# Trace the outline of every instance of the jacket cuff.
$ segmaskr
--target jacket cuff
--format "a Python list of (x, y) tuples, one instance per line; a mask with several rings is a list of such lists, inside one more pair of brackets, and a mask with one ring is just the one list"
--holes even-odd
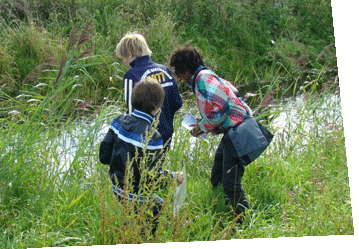
[(208, 133), (208, 132), (205, 127), (205, 123), (204, 120), (201, 120), (198, 124), (200, 129), (204, 132), (207, 133)]
[(160, 174), (162, 174), (166, 177), (177, 178), (177, 172), (172, 171), (168, 170), (163, 170), (165, 171), (160, 171)]

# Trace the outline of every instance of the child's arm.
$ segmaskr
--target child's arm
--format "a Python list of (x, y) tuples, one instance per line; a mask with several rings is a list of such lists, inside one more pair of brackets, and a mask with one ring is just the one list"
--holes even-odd
[[(176, 172), (168, 170), (162, 170), (160, 166), (161, 166), (164, 160), (163, 156), (164, 156), (163, 152), (159, 150), (152, 156), (152, 158), (148, 161), (151, 162), (149, 166), (148, 165), (149, 170), (153, 170), (153, 168), (156, 172), (156, 177), (157, 179), (161, 177), (162, 176), (169, 179), (177, 179), (177, 183), (180, 184), (181, 184), (184, 178), (183, 172)], [(167, 180), (166, 183), (161, 187), (164, 188), (167, 184)]]
[(103, 164), (110, 164), (112, 155), (113, 143), (114, 137), (114, 133), (111, 128), (109, 130), (104, 139), (101, 143), (100, 146), (99, 154), (100, 162)]

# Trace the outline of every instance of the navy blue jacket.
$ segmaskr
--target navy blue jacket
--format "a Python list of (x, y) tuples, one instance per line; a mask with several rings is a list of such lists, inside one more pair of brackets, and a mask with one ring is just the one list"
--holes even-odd
[(128, 106), (129, 114), (132, 110), (131, 104), (131, 99), (132, 89), (136, 83), (144, 79), (149, 76), (157, 80), (161, 84), (165, 91), (165, 97), (160, 117), (160, 121), (158, 126), (158, 130), (162, 136), (164, 143), (165, 143), (172, 137), (173, 131), (173, 121), (175, 112), (181, 108), (182, 104), (182, 100), (181, 96), (179, 92), (178, 86), (176, 81), (169, 69), (165, 66), (161, 64), (156, 63), (148, 56), (143, 56), (137, 58), (130, 63), (131, 69), (128, 70), (124, 76), (124, 97), (127, 108)]
[[(126, 171), (126, 167), (131, 160), (134, 159), (132, 166), (133, 172), (133, 180), (132, 184), (134, 192), (138, 192), (141, 175), (140, 161), (143, 160), (144, 151), (149, 158), (146, 162), (147, 163), (146, 168), (150, 170), (162, 159), (163, 153), (160, 153), (163, 146), (163, 141), (160, 133), (156, 131), (146, 146), (145, 144), (148, 140), (145, 136), (146, 132), (150, 132), (154, 118), (149, 114), (136, 110), (135, 110), (130, 114), (121, 115), (113, 120), (110, 125), (109, 130), (100, 145), (99, 157), (102, 164), (110, 165), (110, 169), (109, 172), (113, 182), (117, 186), (123, 189), (124, 187), (124, 179)], [(156, 169), (159, 174), (160, 172), (160, 166)], [(138, 154), (136, 158), (136, 150)]]

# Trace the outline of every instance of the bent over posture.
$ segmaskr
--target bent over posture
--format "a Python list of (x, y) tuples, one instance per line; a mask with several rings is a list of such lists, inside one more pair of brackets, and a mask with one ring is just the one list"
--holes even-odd
[(268, 145), (271, 139), (271, 133), (267, 137), (263, 134), (264, 128), (251, 117), (251, 110), (239, 95), (237, 89), (228, 81), (220, 77), (206, 67), (202, 56), (197, 48), (187, 45), (174, 51), (171, 57), (170, 65), (174, 68), (175, 74), (191, 88), (196, 97), (198, 107), (201, 117), (198, 122), (191, 131), (191, 135), (197, 137), (204, 133), (219, 134), (223, 134), (223, 137), (217, 149), (212, 169), (211, 178), (211, 183), (215, 187), (222, 183), (226, 194), (230, 201), (234, 210), (238, 216), (243, 215), (249, 206), (246, 196), (241, 184), (245, 169), (245, 166), (259, 156)]

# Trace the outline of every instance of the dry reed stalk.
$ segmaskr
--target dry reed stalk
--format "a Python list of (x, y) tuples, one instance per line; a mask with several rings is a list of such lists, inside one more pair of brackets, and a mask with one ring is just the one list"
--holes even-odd
[(87, 23), (84, 29), (78, 42), (77, 48), (79, 48), (85, 43), (89, 40), (92, 34), (93, 30), (92, 22), (91, 21)]
[(222, 241), (223, 240), (229, 239), (228, 238), (232, 232), (234, 228), (237, 223), (237, 221), (243, 217), (243, 216), (242, 212), (241, 214), (237, 215), (234, 220), (233, 220), (229, 226), (228, 226), (215, 236), (213, 237), (212, 241), (216, 241), (219, 237)]
[(42, 63), (34, 67), (30, 73), (25, 77), (24, 82), (28, 82), (35, 83), (43, 70), (47, 67), (54, 67), (57, 63), (57, 61), (53, 54), (52, 56), (50, 56)]
[(101, 228), (102, 238), (103, 242), (105, 242), (105, 238), (106, 224), (107, 223), (105, 217), (105, 212), (106, 212), (105, 210), (106, 206), (105, 199), (105, 195), (100, 192), (101, 206)]
[(213, 230), (214, 233), (217, 229), (220, 223), (223, 218), (222, 215), (218, 221), (217, 221)]
[(81, 55), (77, 57), (74, 61), (87, 57), (93, 54), (94, 53), (95, 45), (96, 44), (92, 44), (91, 46), (84, 51)]
[(72, 30), (71, 30), (68, 46), (68, 51), (70, 51), (73, 46), (79, 41), (79, 37), (78, 35), (79, 29), (77, 23), (75, 23), (75, 24)]
[[(59, 80), (64, 72), (63, 72), (66, 61), (69, 55), (73, 55), (74, 51), (70, 51), (77, 42), (77, 46), (76, 49), (78, 49), (85, 43), (89, 40), (91, 36), (93, 31), (92, 23), (91, 21), (86, 24), (86, 25), (80, 37), (80, 39), (78, 35), (79, 29), (76, 23), (71, 31), (69, 40), (67, 53), (64, 53), (64, 54), (60, 61), (60, 66), (58, 74), (55, 80), (55, 85)], [(76, 59), (74, 61), (85, 57), (93, 53), (94, 49), (94, 45), (92, 45), (86, 50)], [(72, 60), (71, 63), (73, 62)]]
[(269, 93), (265, 95), (261, 103), (260, 102), (260, 107), (258, 108), (258, 112), (259, 112), (269, 107), (273, 107), (272, 106), (275, 102), (275, 100), (273, 96), (276, 94), (276, 90), (274, 90)]
[(55, 80), (54, 84), (57, 84), (63, 72), (63, 70), (65, 63), (66, 59), (66, 55), (65, 55), (61, 58), (60, 62), (60, 66), (59, 71)]
[[(172, 239), (175, 240), (178, 238), (180, 230), (185, 230), (191, 223), (191, 221), (187, 220), (188, 216), (188, 214), (189, 213), (185, 212), (181, 219), (180, 219), (175, 222), (176, 223), (176, 227), (175, 225)], [(183, 223), (184, 225), (182, 228)]]

